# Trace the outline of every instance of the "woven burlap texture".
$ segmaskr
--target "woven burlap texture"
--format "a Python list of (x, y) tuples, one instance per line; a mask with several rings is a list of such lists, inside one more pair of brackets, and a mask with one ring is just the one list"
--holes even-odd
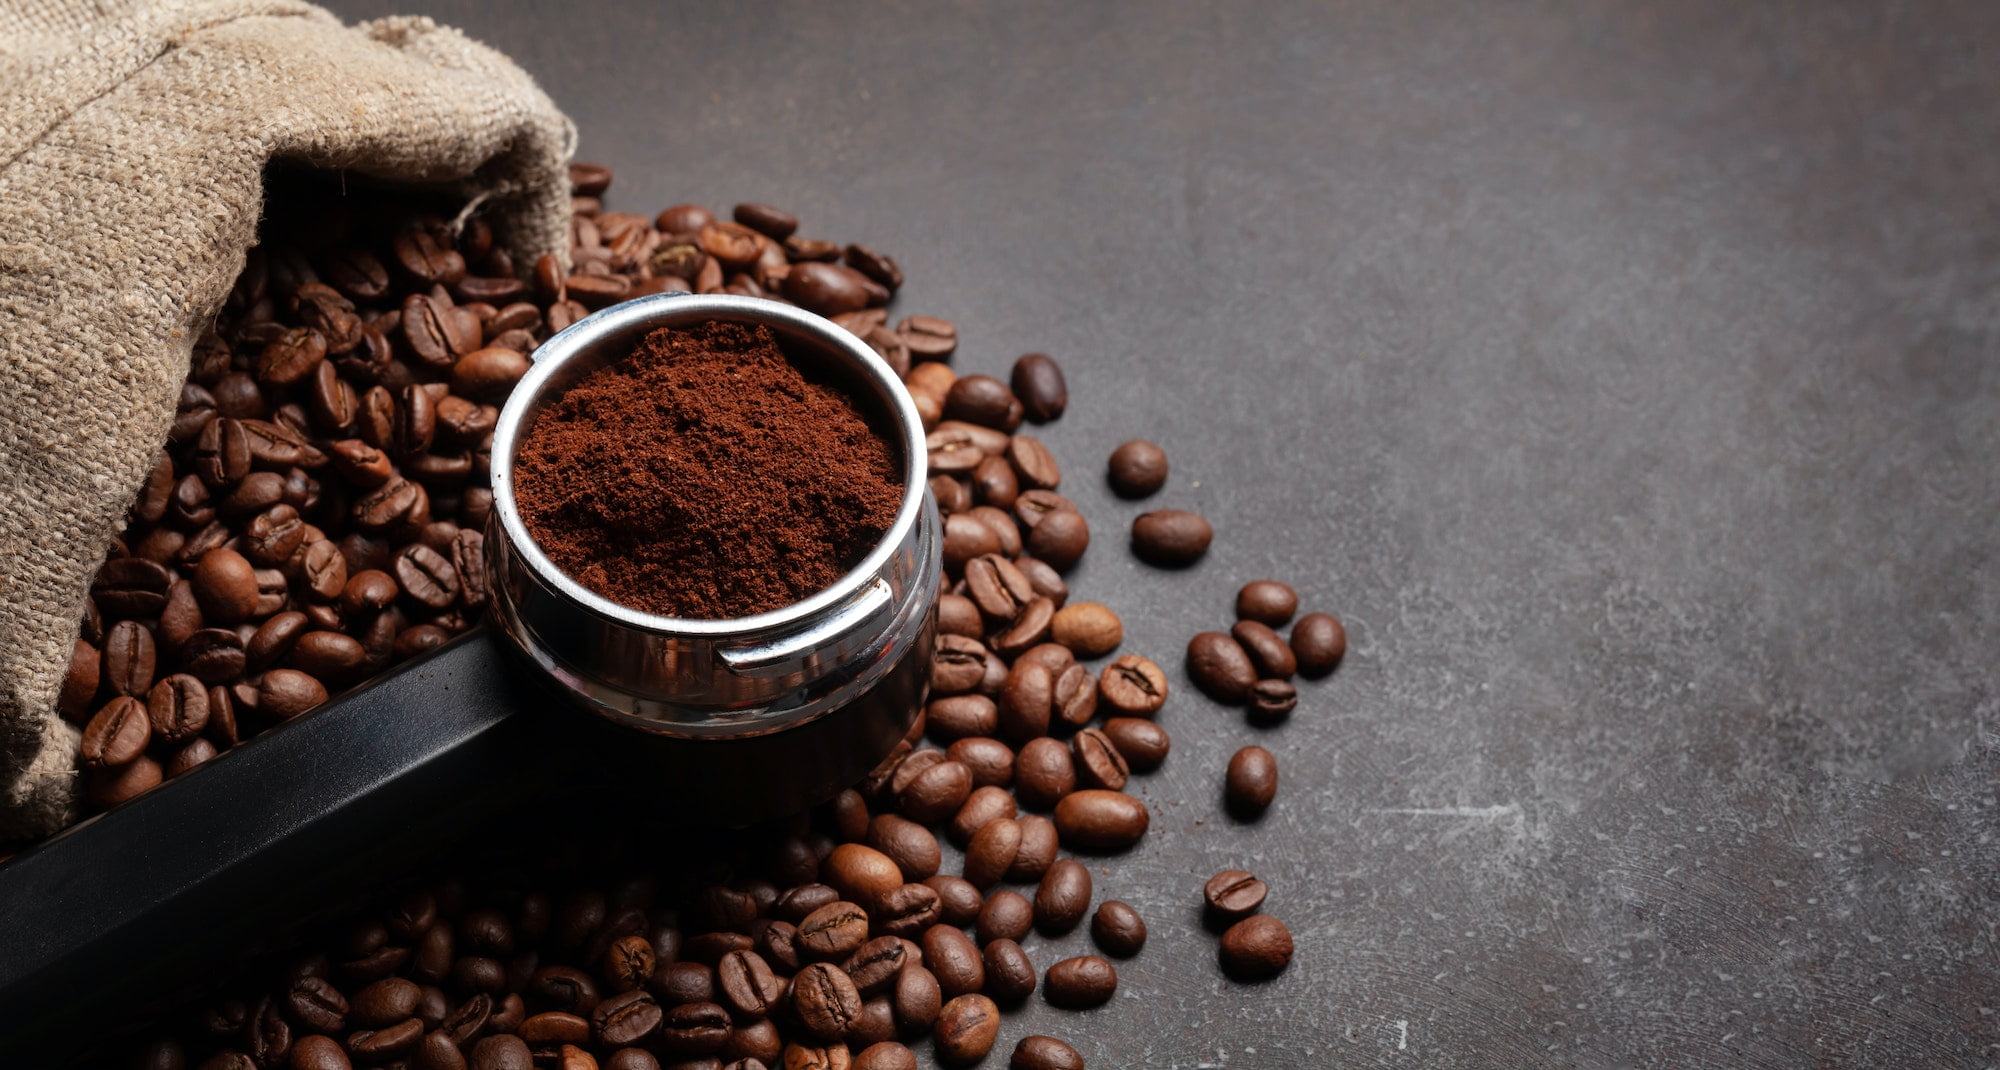
[(256, 238), (266, 163), (281, 159), (389, 180), (442, 186), (476, 200), (517, 255), (564, 248), (573, 129), (529, 77), (499, 53), (424, 18), (393, 18), (347, 27), (318, 7), (281, 0), (0, 0), (0, 840), (40, 836), (72, 822), (82, 790), (75, 759), (78, 732), (53, 709), (95, 571), (168, 432), (193, 342), (218, 311)]

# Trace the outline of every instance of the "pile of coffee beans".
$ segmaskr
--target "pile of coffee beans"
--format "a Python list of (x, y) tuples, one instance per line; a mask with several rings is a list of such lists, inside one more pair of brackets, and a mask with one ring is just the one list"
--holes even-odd
[[(730, 223), (695, 205), (675, 205), (652, 220), (602, 209), (609, 171), (579, 164), (573, 275), (544, 260), (523, 292), (542, 302), (459, 359), (517, 342), (519, 353), (590, 308), (655, 289), (684, 288), (780, 297), (830, 316), (879, 351), (906, 379), (927, 430), (931, 488), (943, 513), (943, 583), (927, 705), (892, 754), (861, 783), (798, 820), (698, 847), (568, 845), (569, 837), (513, 837), (528, 859), (400, 892), (230, 982), (175, 1035), (147, 1045), (136, 1064), (156, 1070), (336, 1070), (363, 1065), (435, 1070), (806, 1070), (915, 1068), (921, 1049), (945, 1066), (976, 1064), (997, 1045), (1004, 1013), (1036, 995), (1057, 1008), (1097, 1008), (1117, 994), (1120, 967), (1145, 949), (1147, 924), (1126, 901), (1103, 896), (1082, 856), (1129, 849), (1148, 833), (1150, 810), (1127, 786), (1165, 762), (1172, 740), (1157, 719), (1169, 696), (1169, 677), (1153, 659), (1121, 649), (1125, 628), (1109, 606), (1071, 598), (1065, 577), (1090, 546), (1090, 525), (1060, 490), (1064, 473), (1052, 453), (1024, 427), (1061, 416), (1069, 401), (1060, 365), (1044, 354), (1022, 356), (1007, 379), (952, 371), (956, 327), (926, 315), (890, 322), (884, 306), (903, 280), (893, 260), (867, 249), (798, 237), (796, 219), (767, 205), (737, 205)], [(1324, 635), (1299, 623), (1291, 641), (1222, 635), (1191, 675), (1204, 690), (1238, 703), (1326, 660)], [(343, 564), (362, 538), (382, 542), (392, 561), (372, 613), (401, 615), (394, 636), (425, 625), (446, 633), (467, 626), (472, 602), (417, 609), (393, 567), (439, 520), (357, 528), (353, 508), (309, 511)], [(1247, 873), (1218, 875), (1208, 899), (1230, 918), (1220, 957), (1228, 975), (1251, 981), (1283, 971), (1293, 946), (1282, 925), (1259, 913), (1265, 886)], [(384, 269), (410, 306), (447, 322), (498, 284), (494, 249), (421, 220), (395, 232), (433, 257), (481, 265), (479, 287), (421, 286), (408, 266)], [(1134, 546), (1153, 559), (1192, 562), (1208, 544), (1208, 524), (1195, 514), (1162, 510), (1134, 527)], [(413, 380), (390, 395), (389, 479), (435, 453), (406, 451), (398, 399), (424, 394), (434, 371), (389, 336), (387, 362)], [(1058, 1037), (1028, 1036), (1011, 1053), (1013, 1070), (1079, 1070), (1083, 1057)], [(353, 679), (301, 666), (296, 645), (210, 686), (228, 693), (287, 671), (340, 683)], [(1275, 761), (1263, 755), (1232, 762), (1230, 797), (1268, 806), (1276, 790)], [(1282, 626), (1297, 608), (1291, 589), (1266, 582), (1246, 587), (1244, 619)], [(475, 532), (483, 466), (476, 463), (451, 500), (454, 544)], [(327, 603), (280, 564), (272, 568), (273, 616)], [(1121, 447), (1129, 487), (1164, 483), (1165, 453), (1141, 442)], [(1097, 952), (1038, 963), (1032, 946), (1086, 925)], [(307, 404), (304, 429), (279, 421), (309, 448), (333, 453)], [(357, 310), (364, 333), (403, 306)], [(440, 489), (418, 476), (403, 476), (437, 511)], [(249, 376), (265, 404), (297, 404)], [(325, 479), (320, 492), (360, 500), (346, 483)], [(960, 849), (958, 872), (948, 872), (941, 838)], [(434, 645), (389, 643), (390, 658)], [(467, 400), (497, 400), (498, 380)], [(231, 636), (252, 647), (261, 624)], [(387, 627), (359, 617), (363, 638)], [(125, 616), (150, 633), (159, 621)]]

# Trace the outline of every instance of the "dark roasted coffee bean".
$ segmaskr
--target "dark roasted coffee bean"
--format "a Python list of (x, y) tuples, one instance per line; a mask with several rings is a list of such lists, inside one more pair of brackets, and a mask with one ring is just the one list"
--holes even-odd
[(915, 936), (938, 921), (941, 914), (939, 898), (935, 891), (920, 883), (908, 883), (886, 894), (874, 910), (877, 931), (904, 937)]
[(798, 924), (797, 945), (803, 954), (823, 960), (844, 958), (866, 941), (870, 930), (869, 916), (862, 907), (852, 902), (838, 901), (814, 911)]
[(147, 706), (129, 696), (120, 696), (111, 700), (91, 718), (82, 733), (78, 760), (86, 767), (117, 767), (126, 765), (142, 756), (152, 736)]
[(856, 842), (837, 846), (828, 856), (823, 866), (823, 879), (849, 901), (865, 907), (880, 902), (888, 893), (905, 884), (904, 876), (893, 860), (879, 851)]
[(1080, 602), (1065, 606), (1051, 621), (1051, 636), (1054, 641), (1072, 650), (1078, 657), (1091, 658), (1104, 656), (1116, 648), (1123, 639), (1122, 622), (1115, 612), (1097, 602)]
[(1088, 547), (1090, 539), (1088, 524), (1079, 512), (1071, 510), (1061, 510), (1045, 514), (1030, 530), (1026, 540), (1026, 548), (1031, 554), (1059, 572), (1067, 571), (1079, 561)]
[(1347, 644), (1346, 633), (1340, 621), (1331, 615), (1323, 613), (1311, 613), (1299, 619), (1292, 629), (1289, 645), (1296, 656), (1299, 673), (1309, 677), (1319, 677), (1331, 672), (1338, 665), (1345, 653)]
[(1022, 940), (1033, 930), (1035, 919), (1034, 905), (1024, 895), (1010, 889), (999, 889), (988, 896), (976, 919), (976, 937), (982, 945), (998, 939)]
[(651, 942), (643, 935), (631, 934), (612, 941), (602, 957), (600, 971), (611, 992), (625, 992), (640, 988), (653, 978), (656, 962)]
[(1261, 677), (1288, 680), (1296, 672), (1297, 664), (1293, 651), (1270, 626), (1254, 620), (1239, 620), (1231, 627), (1231, 635), (1242, 645)]
[(1037, 929), (1045, 935), (1055, 936), (1072, 931), (1088, 910), (1092, 894), (1092, 882), (1088, 869), (1073, 859), (1061, 859), (1052, 864), (1038, 886), (1033, 904), (1034, 921)]
[(590, 1026), (588, 1020), (576, 1014), (560, 1011), (552, 1011), (530, 1016), (520, 1026), (518, 1035), (530, 1044), (531, 1048), (566, 1044), (579, 1045), (588, 1043)]
[(935, 976), (942, 992), (947, 999), (982, 989), (984, 982), (984, 968), (978, 949), (961, 929), (945, 925), (935, 925), (922, 935), (923, 963)]
[(966, 637), (953, 635), (939, 635), (931, 661), (930, 682), (932, 693), (939, 696), (953, 695), (971, 691), (978, 687), (986, 672), (987, 652), (982, 643)]
[(307, 1029), (320, 1033), (338, 1033), (346, 1028), (349, 1002), (337, 988), (324, 978), (315, 976), (300, 977), (293, 982), (286, 997), (287, 1006), (295, 1020)]
[(802, 262), (792, 266), (783, 283), (784, 297), (811, 311), (828, 316), (861, 310), (871, 304), (871, 280), (861, 273), (843, 265), (820, 262)]
[(919, 881), (938, 872), (941, 856), (936, 837), (922, 825), (894, 814), (884, 814), (873, 817), (863, 842), (889, 856), (908, 879)]
[(1004, 509), (1012, 508), (1019, 499), (1020, 483), (1014, 469), (1005, 457), (987, 455), (982, 458), (971, 473), (972, 489), (978, 503)]
[(278, 720), (289, 720), (327, 700), (327, 691), (319, 681), (306, 673), (291, 669), (274, 669), (262, 675), (256, 690), (258, 709), (267, 715)]
[(326, 338), (310, 326), (287, 329), (263, 347), (256, 364), (256, 378), (261, 385), (273, 388), (287, 387), (308, 380), (326, 357), (328, 347)]
[(1025, 489), (1019, 493), (1012, 507), (1014, 515), (1023, 528), (1033, 529), (1050, 514), (1063, 511), (1076, 512), (1077, 508), (1073, 501), (1051, 490)]
[(1211, 916), (1233, 922), (1256, 912), (1264, 902), (1268, 891), (1266, 884), (1247, 871), (1233, 869), (1220, 871), (1207, 881), (1203, 890), (1204, 906)]
[(1143, 948), (1147, 934), (1146, 926), (1137, 911), (1123, 901), (1107, 900), (1100, 905), (1092, 920), (1091, 931), (1094, 942), (1106, 953), (1121, 958), (1137, 955)]
[(1060, 365), (1046, 354), (1032, 353), (1020, 357), (1014, 364), (1011, 374), (1011, 388), (1022, 404), (1026, 418), (1033, 423), (1045, 423), (1060, 417), (1068, 404), (1068, 391)]
[(1059, 961), (1050, 967), (1045, 978), (1044, 996), (1052, 1005), (1072, 1009), (1081, 1009), (1100, 1006), (1109, 1000), (1116, 991), (1117, 983), (1116, 970), (1108, 960), (1094, 955), (1085, 955)]
[(901, 969), (911, 961), (902, 938), (886, 935), (869, 941), (860, 947), (842, 963), (842, 967), (863, 997), (872, 997), (889, 989)]
[(994, 621), (1011, 622), (1019, 616), (1025, 606), (1037, 596), (1028, 578), (1007, 558), (997, 553), (990, 553), (968, 560), (963, 569), (968, 595), (981, 612)]
[(1018, 752), (1015, 763), (1015, 791), (1022, 804), (1033, 809), (1049, 809), (1076, 788), (1076, 770), (1070, 749), (1058, 740), (1046, 736), (1028, 741)]
[(424, 544), (412, 544), (398, 553), (394, 561), (395, 577), (404, 595), (420, 605), (433, 610), (446, 609), (457, 601), (459, 590), (459, 577), (450, 560)]
[(713, 1001), (717, 996), (714, 969), (700, 962), (683, 961), (660, 964), (650, 985), (661, 1000), (670, 1005), (688, 1003)]
[(948, 593), (939, 597), (937, 626), (940, 634), (953, 634), (977, 640), (984, 636), (984, 621), (976, 604), (969, 597)]
[(246, 527), (240, 540), (242, 551), (253, 564), (265, 567), (276, 567), (284, 564), (304, 545), (307, 529), (294, 506), (278, 504), (255, 516)]
[(1018, 403), (1011, 389), (999, 379), (983, 374), (958, 377), (952, 385), (945, 398), (945, 415), (951, 420), (960, 420), (986, 427), (1004, 429), (1010, 407)]
[(871, 1045), (856, 1054), (851, 1064), (852, 1070), (917, 1070), (919, 1064), (915, 1055), (908, 1047), (893, 1041), (883, 1041)]
[(1123, 790), (1129, 777), (1130, 769), (1123, 756), (1105, 733), (1095, 729), (1085, 729), (1072, 738), (1072, 747), (1080, 782), (1089, 787)]
[(1244, 585), (1237, 594), (1235, 605), (1236, 614), (1239, 619), (1257, 621), (1273, 628), (1282, 626), (1291, 620), (1298, 607), (1298, 595), (1290, 586), (1274, 580), (1257, 580)]
[(666, 1011), (658, 1033), (661, 1045), (668, 1052), (680, 1055), (705, 1055), (717, 1051), (727, 1042), (732, 1026), (728, 1011), (714, 1002), (701, 1002), (676, 1006)]
[(935, 1049), (939, 1061), (949, 1066), (968, 1066), (982, 1060), (990, 1051), (996, 1041), (1000, 1022), (999, 1009), (990, 998), (973, 992), (952, 999), (941, 1009), (934, 1026)]
[(1163, 763), (1170, 750), (1170, 738), (1165, 730), (1152, 720), (1129, 717), (1118, 717), (1106, 721), (1102, 730), (1132, 771), (1151, 772)]
[(965, 513), (955, 513), (945, 518), (943, 556), (947, 572), (958, 574), (969, 561), (982, 555), (999, 553), (1003, 546), (993, 529), (980, 520)]
[(926, 825), (938, 823), (952, 815), (962, 805), (972, 789), (972, 772), (960, 763), (942, 759), (910, 779), (909, 784), (897, 791), (898, 807), (911, 819)]
[(1016, 663), (1005, 678), (997, 701), (998, 727), (1004, 738), (1023, 744), (1047, 735), (1054, 705), (1055, 678), (1045, 664), (1023, 660)]
[(943, 999), (941, 989), (934, 974), (924, 965), (909, 962), (898, 972), (890, 997), (893, 1013), (899, 1029), (908, 1034), (928, 1030), (939, 1014)]
[(351, 1070), (352, 1064), (346, 1052), (337, 1041), (328, 1036), (309, 1035), (300, 1037), (292, 1046), (287, 1065), (293, 1070)]
[(1060, 484), (1061, 476), (1060, 468), (1050, 451), (1038, 439), (1017, 433), (1011, 437), (1006, 453), (1007, 459), (1016, 471), (1021, 487), (1039, 490), (1053, 490)]
[(962, 877), (941, 874), (924, 880), (924, 884), (938, 893), (940, 909), (939, 919), (941, 923), (961, 927), (972, 923), (982, 908), (983, 901), (977, 887)]
[(198, 735), (206, 725), (208, 717), (207, 689), (201, 680), (185, 673), (171, 675), (159, 681), (149, 690), (146, 702), (152, 738), (167, 743), (179, 743)]
[(1233, 812), (1253, 815), (1266, 809), (1274, 799), (1278, 785), (1278, 771), (1274, 755), (1264, 748), (1251, 745), (1236, 752), (1228, 764), (1225, 781), (1225, 800)]
[(469, 1039), (464, 1043), (470, 1044), (470, 1055), (467, 1061), (468, 1070), (533, 1070), (533, 1062), (528, 1044), (518, 1036), (510, 1035), (486, 1036), (473, 1044)]
[(247, 619), (255, 612), (258, 595), (258, 583), (255, 566), (241, 554), (225, 547), (210, 550), (202, 556), (192, 578), (193, 592), (207, 620), (219, 624), (237, 624)]
[(1288, 681), (1276, 679), (1259, 680), (1251, 689), (1248, 701), (1248, 708), (1251, 719), (1256, 723), (1265, 724), (1273, 723), (1287, 718), (1296, 707), (1298, 698), (1295, 686)]
[(977, 888), (990, 887), (1006, 875), (1019, 850), (1022, 834), (1019, 822), (1012, 818), (996, 818), (985, 823), (972, 835), (965, 849), (963, 878)]
[(882, 286), (892, 293), (900, 288), (903, 282), (903, 272), (892, 258), (861, 245), (853, 244), (846, 247), (844, 258), (848, 265)]
[(974, 506), (972, 491), (965, 480), (946, 474), (938, 474), (930, 477), (929, 484), (931, 492), (935, 498), (941, 515), (947, 518), (967, 511)]
[(421, 994), (420, 987), (405, 978), (387, 978), (367, 985), (357, 992), (349, 1003), (349, 1018), (353, 1024), (367, 1028), (380, 1028), (395, 1024), (413, 1015)]
[(94, 806), (108, 808), (138, 796), (158, 785), (163, 777), (163, 769), (157, 761), (145, 755), (141, 755), (119, 767), (107, 767), (94, 770), (87, 783), (87, 797)]
[(1169, 470), (1168, 460), (1163, 450), (1153, 443), (1142, 440), (1132, 440), (1121, 445), (1109, 456), (1109, 480), (1114, 491), (1125, 498), (1142, 498), (1157, 492), (1166, 482)]
[(735, 206), (732, 213), (735, 222), (781, 242), (792, 235), (798, 228), (798, 219), (792, 215), (769, 205), (753, 203), (743, 203)]
[(839, 1040), (846, 1036), (861, 1013), (861, 997), (852, 982), (844, 972), (830, 963), (814, 963), (802, 969), (793, 981), (793, 1009), (801, 1025), (814, 1036), (825, 1041)]
[[(260, 624), (244, 647), (247, 668), (256, 671), (285, 658), (302, 635), (311, 629), (306, 613), (290, 611), (272, 615)], [(331, 546), (323, 541), (320, 545)]]
[(1191, 680), (1205, 693), (1217, 701), (1232, 705), (1243, 703), (1259, 677), (1247, 653), (1235, 639), (1226, 633), (1209, 631), (1196, 634), (1188, 643), (1186, 669)]
[(1048, 599), (1037, 597), (1027, 603), (1009, 627), (991, 638), (991, 646), (994, 651), (1006, 657), (1012, 657), (1048, 640), (1056, 606)]
[(1074, 850), (1115, 850), (1129, 847), (1144, 835), (1150, 820), (1148, 809), (1139, 800), (1121, 792), (1098, 789), (1088, 789), (1071, 793), (1056, 804), (1053, 817), (1062, 844)]
[(991, 456), (980, 443), (980, 438), (970, 426), (934, 429), (926, 438), (927, 467), (930, 474), (967, 475), (974, 473)]
[(955, 350), (958, 338), (956, 326), (949, 321), (929, 316), (910, 316), (899, 322), (896, 328), (898, 334), (903, 336), (913, 356), (921, 360), (947, 359)]
[[(1015, 753), (999, 740), (981, 736), (973, 736), (956, 740), (947, 751), (948, 758), (966, 765), (972, 774), (973, 791), (953, 819), (953, 836), (958, 837), (960, 820), (982, 792), (991, 789), (1006, 797), (1004, 788), (1013, 782)], [(970, 828), (963, 831), (969, 835)]]
[(653, 1035), (661, 1025), (664, 1015), (659, 1005), (647, 991), (640, 989), (611, 996), (601, 1001), (591, 1014), (592, 1031), (599, 1044), (616, 1047), (636, 1044)]
[(1085, 1061), (1074, 1047), (1056, 1038), (1044, 1035), (1029, 1035), (1019, 1041), (1009, 1061), (1008, 1070), (1085, 1070)]
[(1178, 567), (1191, 564), (1205, 553), (1213, 537), (1213, 529), (1202, 516), (1187, 510), (1167, 509), (1143, 513), (1132, 522), (1131, 545), (1135, 554), (1149, 563), (1167, 567)]
[(992, 532), (999, 545), (999, 553), (1009, 559), (1021, 554), (1023, 544), (1018, 524), (1005, 510), (989, 505), (977, 505), (965, 511), (965, 515), (982, 523)]
[(1010, 938), (1000, 938), (986, 943), (982, 955), (986, 981), (984, 991), (998, 1003), (1004, 1005), (1015, 1005), (1025, 1000), (1035, 989), (1037, 982), (1035, 969), (1032, 962), (1017, 942)]
[(67, 719), (78, 722), (86, 720), (102, 679), (102, 660), (99, 649), (80, 637), (73, 643), (69, 665), (59, 692), (57, 706), (60, 713)]
[(143, 696), (152, 686), (156, 669), (156, 646), (152, 633), (136, 621), (120, 621), (107, 631), (102, 656), (102, 673), (105, 683), (114, 694), (126, 696)]
[(1294, 944), (1290, 933), (1283, 923), (1268, 915), (1257, 914), (1238, 922), (1225, 931), (1219, 944), (1219, 959), (1226, 974), (1237, 980), (1248, 981), (1268, 979), (1284, 971), (1294, 955)]
[(990, 735), (998, 730), (999, 717), (997, 707), (993, 699), (977, 694), (956, 694), (935, 699), (926, 707), (927, 729), (932, 738), (943, 742)]

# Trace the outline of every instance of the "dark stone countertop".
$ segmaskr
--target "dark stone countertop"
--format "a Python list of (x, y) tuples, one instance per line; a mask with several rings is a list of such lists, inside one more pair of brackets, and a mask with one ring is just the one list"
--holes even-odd
[[(1273, 575), (1349, 623), (1352, 654), (1284, 728), (1259, 732), (1183, 688), (1163, 717), (1177, 741), (1167, 768), (1139, 784), (1156, 824), (1140, 850), (1096, 866), (1099, 894), (1133, 901), (1154, 933), (1109, 1007), (1078, 1016), (1036, 1004), (1003, 1028), (1003, 1050), (1031, 1030), (1067, 1036), (1099, 1067), (1990, 1066), (2000, 1055), (1995, 776), (2000, 446), (2000, 9), (1967, 3), (1188, 3), (559, 5), (439, 0), (420, 6), (519, 58), (578, 122), (583, 154), (618, 170), (611, 205), (649, 213), (675, 201), (765, 200), (799, 213), (809, 235), (862, 241), (898, 257), (912, 280), (897, 308), (957, 320), (961, 368), (1001, 372), (1028, 349), (1057, 355), (1074, 388), (1071, 415), (1046, 431), (1099, 538), (1074, 587), (1125, 615), (1128, 646), (1175, 667), (1192, 632), (1225, 625), (1238, 583)], [(1196, 911), (1202, 879), (1228, 865), (1258, 870), (1301, 947), (1289, 974), (1260, 988), (1224, 982)], [(1182, 574), (1150, 571), (1120, 546), (1130, 516), (1169, 504), (1203, 510), (1220, 531), (1207, 560)], [(1243, 827), (1221, 814), (1219, 773), (1230, 751), (1254, 739), (1280, 756), (1284, 788), (1265, 820)], [(1109, 448), (1134, 435), (1161, 441), (1174, 460), (1171, 486), (1144, 506), (1112, 500), (1097, 474)], [(410, 8), (401, 0), (334, 3), (350, 18)]]

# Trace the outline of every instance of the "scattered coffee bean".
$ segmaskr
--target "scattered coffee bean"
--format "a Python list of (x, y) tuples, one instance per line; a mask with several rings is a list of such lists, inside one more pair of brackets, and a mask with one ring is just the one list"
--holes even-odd
[(1234, 705), (1243, 703), (1258, 678), (1256, 671), (1243, 647), (1229, 634), (1218, 632), (1202, 632), (1194, 636), (1188, 643), (1186, 669), (1191, 680), (1205, 693), (1218, 702)]
[(1219, 948), (1219, 959), (1226, 974), (1237, 980), (1252, 981), (1268, 979), (1284, 971), (1294, 955), (1293, 938), (1284, 924), (1269, 915), (1257, 914), (1236, 923), (1223, 933)]
[(1284, 639), (1268, 625), (1252, 620), (1239, 620), (1231, 628), (1231, 634), (1243, 648), (1261, 677), (1289, 680), (1296, 671), (1297, 663), (1293, 652)]
[(1060, 417), (1068, 405), (1068, 393), (1064, 376), (1057, 362), (1045, 354), (1031, 353), (1016, 360), (1011, 373), (1011, 388), (1022, 404), (1025, 418), (1034, 423), (1046, 423)]
[(1259, 680), (1251, 689), (1248, 702), (1249, 713), (1253, 721), (1260, 724), (1274, 723), (1288, 717), (1296, 707), (1298, 699), (1296, 687), (1288, 681), (1276, 679)]
[(1129, 847), (1143, 837), (1150, 823), (1150, 815), (1144, 804), (1137, 799), (1121, 792), (1098, 789), (1086, 789), (1069, 794), (1055, 805), (1054, 822), (1063, 845), (1075, 850), (1117, 850)]
[(1112, 487), (1118, 495), (1128, 498), (1144, 498), (1156, 492), (1165, 484), (1168, 475), (1168, 462), (1165, 452), (1155, 444), (1142, 440), (1134, 440), (1122, 444), (1110, 454), (1108, 475)]
[(1220, 871), (1205, 884), (1203, 894), (1206, 908), (1212, 916), (1232, 922), (1256, 912), (1265, 900), (1268, 890), (1266, 884), (1247, 871), (1233, 869)]
[(1170, 749), (1170, 738), (1165, 729), (1152, 720), (1129, 717), (1116, 717), (1106, 721), (1102, 730), (1132, 771), (1142, 773), (1154, 771), (1165, 761)]
[(1058, 510), (1044, 515), (1030, 530), (1026, 540), (1026, 547), (1030, 553), (1059, 572), (1067, 571), (1080, 561), (1090, 542), (1089, 527), (1082, 514), (1073, 510)]
[(1123, 639), (1122, 623), (1118, 616), (1106, 606), (1093, 602), (1080, 602), (1066, 606), (1056, 613), (1051, 623), (1051, 637), (1053, 641), (1070, 649), (1079, 657), (1092, 658), (1104, 656), (1116, 648)]
[(949, 999), (967, 993), (977, 992), (984, 986), (984, 967), (978, 948), (961, 929), (945, 925), (936, 925), (922, 933), (922, 963), (934, 975), (943, 994)]
[(951, 1066), (966, 1066), (978, 1062), (989, 1053), (997, 1038), (1000, 1021), (999, 1009), (990, 998), (973, 992), (951, 999), (939, 1013), (934, 1028), (936, 1052), (940, 1061)]
[(1091, 931), (1093, 939), (1099, 948), (1109, 955), (1124, 958), (1136, 955), (1143, 949), (1147, 934), (1146, 926), (1136, 910), (1122, 901), (1108, 899), (1100, 905), (1092, 920)]
[(1130, 767), (1121, 753), (1105, 733), (1096, 729), (1084, 729), (1071, 740), (1080, 782), (1089, 787), (1123, 791), (1129, 779)]
[(1298, 669), (1301, 674), (1310, 677), (1324, 676), (1337, 667), (1344, 655), (1347, 643), (1344, 627), (1338, 619), (1326, 613), (1312, 613), (1298, 619), (1291, 633), (1290, 645), (1296, 656)]
[(1074, 790), (1077, 778), (1074, 761), (1070, 749), (1054, 738), (1044, 736), (1029, 741), (1017, 752), (1015, 764), (1015, 792), (1021, 804), (1033, 809), (1050, 809)]
[(1033, 901), (1034, 926), (1044, 935), (1055, 936), (1069, 932), (1079, 924), (1088, 910), (1092, 895), (1092, 880), (1087, 868), (1073, 859), (1060, 859), (1051, 866), (1040, 882)]
[(1133, 521), (1131, 532), (1131, 546), (1137, 556), (1152, 564), (1168, 567), (1186, 566), (1199, 559), (1206, 551), (1213, 537), (1213, 530), (1207, 521), (1198, 514), (1184, 510), (1168, 509), (1143, 513)]
[(1082, 1009), (1099, 1006), (1109, 1001), (1118, 987), (1116, 970), (1108, 960), (1093, 954), (1061, 960), (1048, 968), (1044, 983), (1044, 996), (1052, 1005), (1072, 1009)]
[(1278, 771), (1274, 755), (1264, 748), (1251, 745), (1236, 752), (1228, 764), (1225, 782), (1225, 799), (1232, 811), (1247, 815), (1259, 814), (1274, 801), (1278, 785)]
[(1085, 1070), (1085, 1061), (1076, 1049), (1062, 1040), (1044, 1035), (1030, 1035), (1019, 1040), (1009, 1062), (1007, 1070)]
[(1037, 986), (1037, 976), (1032, 962), (1015, 939), (1002, 937), (987, 943), (982, 953), (986, 980), (985, 992), (999, 1004), (1009, 1006), (1017, 1005), (1028, 997)]
[(1244, 585), (1236, 596), (1235, 611), (1238, 619), (1257, 621), (1273, 628), (1281, 627), (1291, 620), (1297, 609), (1299, 600), (1296, 591), (1288, 585), (1272, 580), (1257, 580)]

